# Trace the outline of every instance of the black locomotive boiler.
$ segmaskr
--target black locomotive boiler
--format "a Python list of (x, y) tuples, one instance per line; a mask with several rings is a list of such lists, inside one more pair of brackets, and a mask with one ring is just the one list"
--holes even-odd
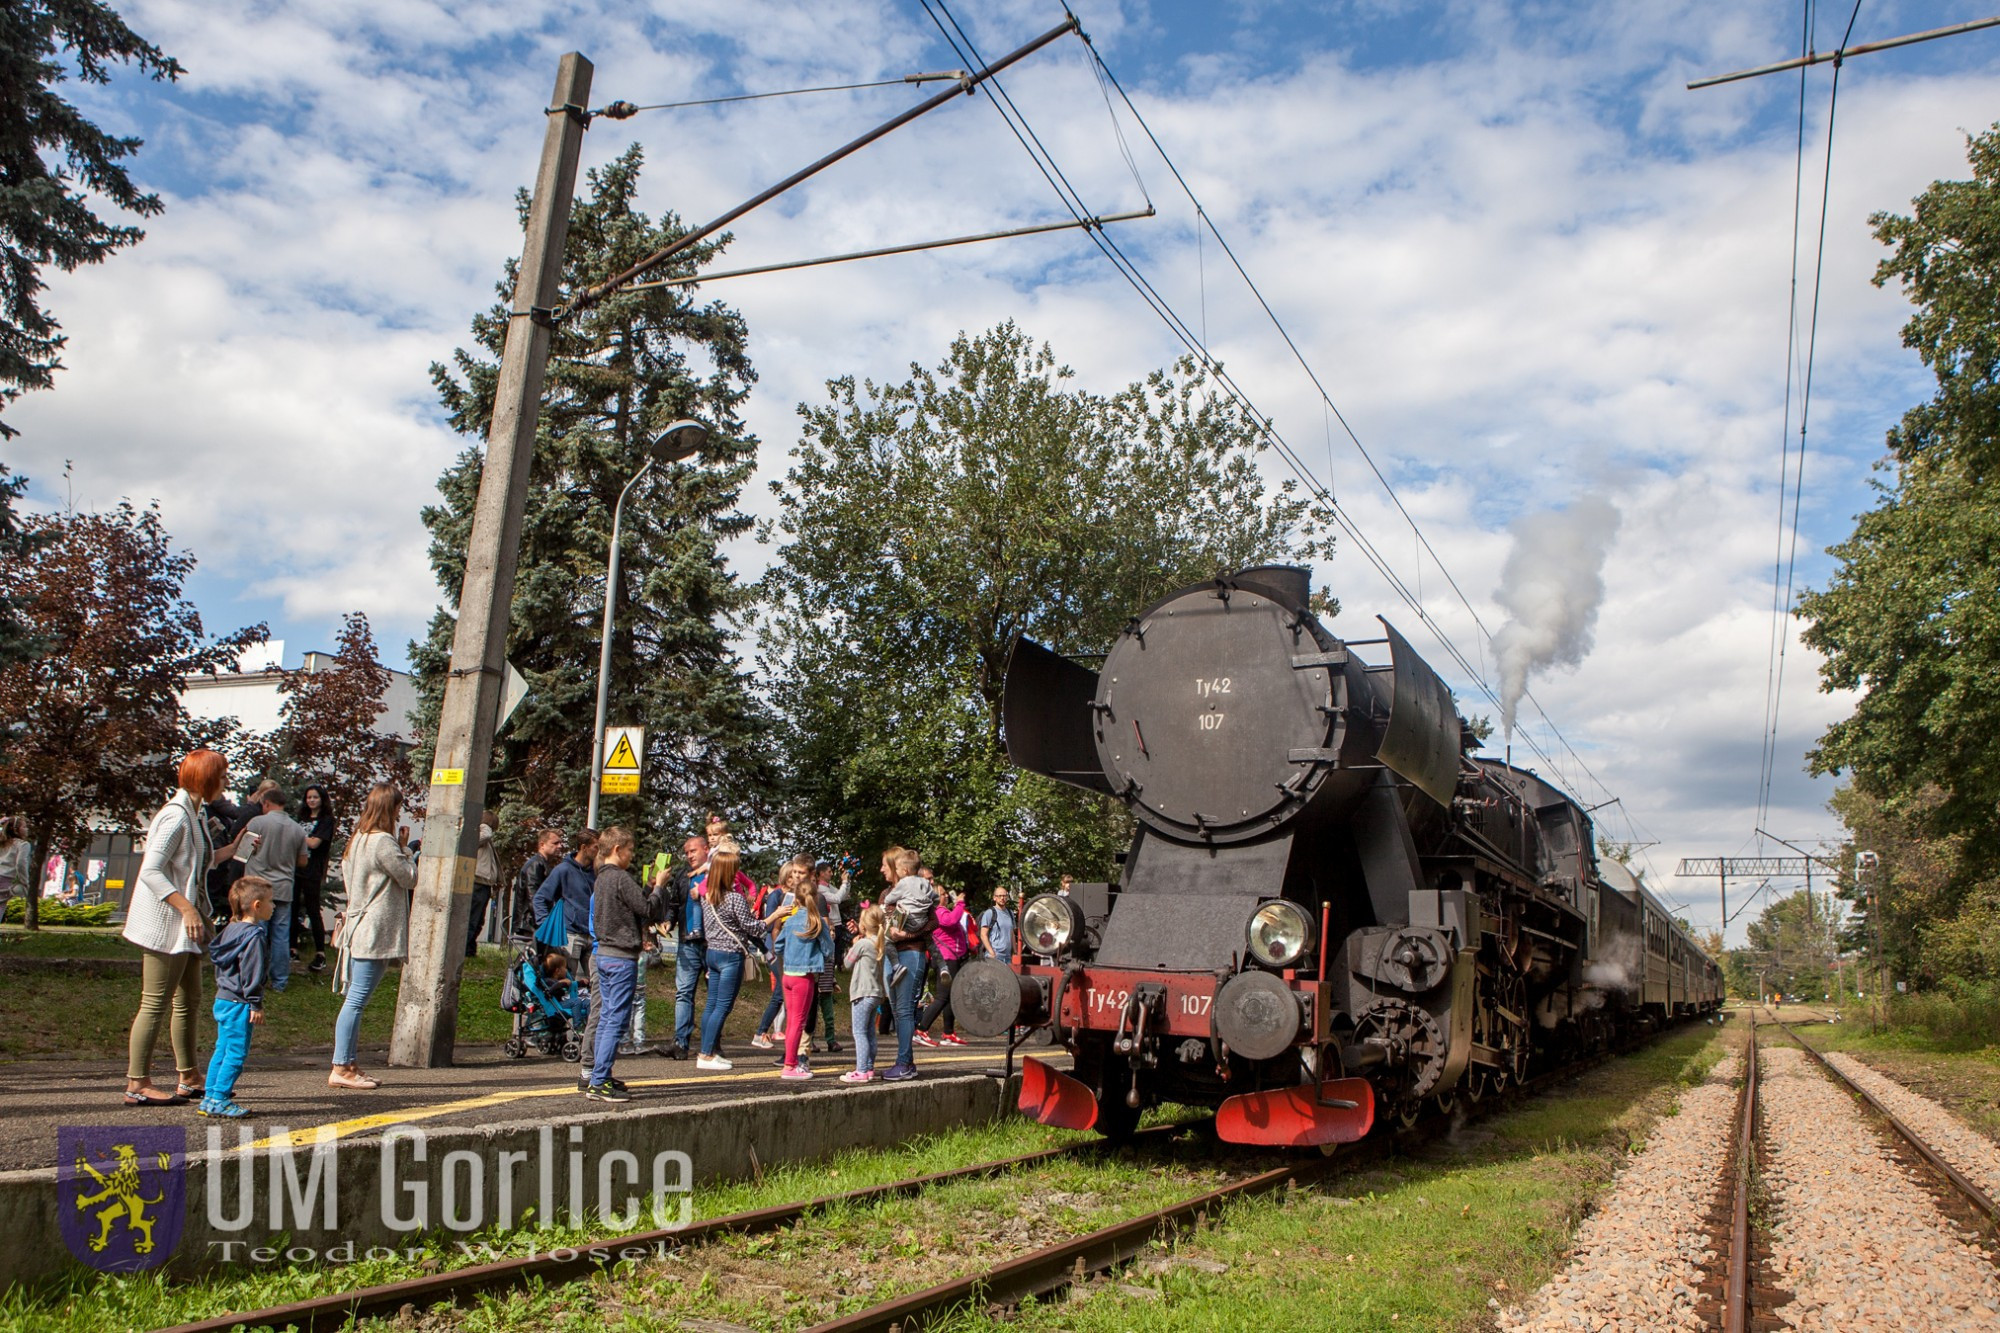
[[(1382, 639), (1341, 641), (1309, 610), (1309, 571), (1269, 565), (1181, 589), (1133, 616), (1096, 671), (1024, 639), (1012, 651), (1002, 708), (1008, 753), (1016, 765), (1123, 801), (1138, 825), (1118, 883), (1037, 896), (1024, 906), (1016, 960), (971, 963), (955, 978), (953, 1001), (960, 1029), (983, 1036), (1050, 1028), (1075, 1059), (1070, 1075), (1027, 1059), (1020, 1106), (1044, 1122), (1126, 1133), (1153, 1101), (1216, 1105), (1221, 1136), (1240, 1143), (1319, 1145), (1361, 1138), (1381, 1113), (1411, 1121), (1427, 1106), (1477, 1099), (1544, 1066), (1607, 1047), (1623, 1032), (1718, 1008), (1721, 972), (1622, 865), (1598, 865), (1589, 813), (1537, 775), (1476, 754), (1477, 742), (1444, 683), (1386, 620)], [(1369, 665), (1354, 649), (1385, 647), (1387, 663)]]

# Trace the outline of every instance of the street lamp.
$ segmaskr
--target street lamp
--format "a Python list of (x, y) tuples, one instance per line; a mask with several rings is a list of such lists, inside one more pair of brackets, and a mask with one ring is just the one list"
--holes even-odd
[(657, 463), (668, 464), (684, 460), (703, 450), (710, 438), (710, 428), (697, 420), (686, 419), (675, 421), (648, 443), (646, 461), (621, 490), (614, 509), (614, 523), (608, 552), (588, 805), (587, 826), (597, 828), (607, 720), (615, 589), (619, 580), (622, 510), (628, 493)]

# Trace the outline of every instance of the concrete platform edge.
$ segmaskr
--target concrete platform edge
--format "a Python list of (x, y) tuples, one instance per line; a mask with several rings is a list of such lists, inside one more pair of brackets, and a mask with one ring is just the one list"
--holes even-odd
[[(817, 1161), (854, 1148), (889, 1148), (923, 1135), (991, 1121), (1012, 1104), (998, 1078), (981, 1074), (924, 1078), (910, 1083), (652, 1108), (640, 1102), (554, 1121), (523, 1120), (480, 1126), (392, 1126), (314, 1146), (241, 1152), (237, 1128), (200, 1120), (187, 1131), (184, 1226), (166, 1268), (183, 1276), (222, 1265), (351, 1262), (373, 1247), (405, 1248), (430, 1233), (457, 1238), (543, 1208), (560, 1215), (576, 1203), (594, 1213), (602, 1202), (615, 1213), (640, 1203), (635, 1231), (671, 1223), (680, 1196), (668, 1194), (669, 1214), (657, 1221), (645, 1205), (656, 1182), (687, 1187), (748, 1177), (760, 1166)], [(1, 1287), (36, 1281), (77, 1265), (61, 1239), (56, 1168), (0, 1172)]]

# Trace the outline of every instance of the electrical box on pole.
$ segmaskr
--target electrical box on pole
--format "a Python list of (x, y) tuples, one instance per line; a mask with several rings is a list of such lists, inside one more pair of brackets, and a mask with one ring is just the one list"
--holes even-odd
[(451, 1064), (480, 818), (505, 677), (505, 651), (528, 483), (583, 132), (594, 67), (581, 54), (563, 55), (547, 117), (544, 147), (530, 208), (472, 525), (426, 807), (423, 842), (389, 1056), (392, 1066), (437, 1067)]

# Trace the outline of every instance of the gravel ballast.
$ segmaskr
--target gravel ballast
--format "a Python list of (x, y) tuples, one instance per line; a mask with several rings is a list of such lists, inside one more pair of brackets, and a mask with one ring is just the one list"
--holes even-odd
[(1797, 1049), (1773, 1046), (1761, 1052), (1762, 1176), (1772, 1202), (1771, 1262), (1778, 1284), (1793, 1292), (1793, 1301), (1773, 1312), (1793, 1328), (1828, 1333), (1897, 1329), (2000, 1330), (2000, 1272), (1946, 1220), (1924, 1187), (1894, 1160), (1891, 1149), (1854, 1101)]
[(1849, 1054), (1835, 1052), (1828, 1055), (1829, 1061), (1873, 1096), (1955, 1168), (1974, 1182), (1991, 1198), (2000, 1200), (2000, 1146), (1971, 1128), (1943, 1106), (1881, 1074)]
[(1657, 1120), (1642, 1150), (1620, 1171), (1608, 1193), (1579, 1228), (1571, 1262), (1522, 1307), (1501, 1312), (1497, 1323), (1504, 1333), (1548, 1333), (1579, 1328), (1594, 1333), (1650, 1333), (1667, 1330), (1698, 1330), (1708, 1327), (1698, 1313), (1703, 1272), (1714, 1260), (1706, 1220), (1719, 1188), (1730, 1145), (1742, 1059), (1733, 1055), (1715, 1064), (1703, 1083), (1681, 1096), (1677, 1112)]

